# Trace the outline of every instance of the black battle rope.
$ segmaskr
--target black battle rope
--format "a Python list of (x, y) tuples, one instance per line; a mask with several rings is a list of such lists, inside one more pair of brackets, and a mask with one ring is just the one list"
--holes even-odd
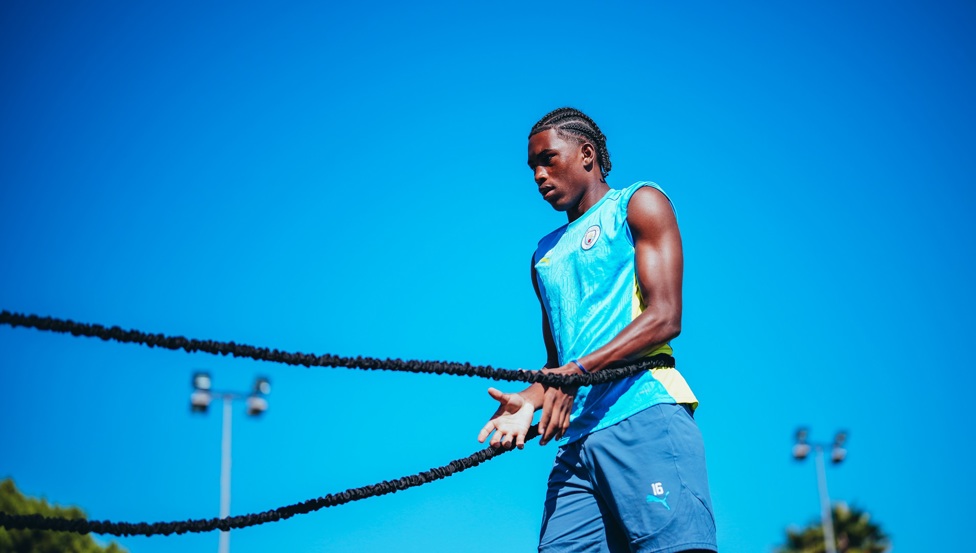
[[(299, 503), (259, 513), (222, 518), (200, 519), (175, 522), (134, 523), (55, 518), (50, 518), (39, 515), (14, 515), (0, 512), (0, 526), (12, 530), (21, 529), (48, 530), (83, 534), (92, 533), (118, 536), (141, 535), (145, 536), (208, 532), (218, 529), (222, 531), (253, 526), (286, 519), (298, 515), (363, 499), (394, 493), (448, 477), (478, 465), (510, 450), (500, 448), (488, 447), (465, 458), (455, 460), (444, 466), (435, 468), (413, 475), (352, 489)], [(526, 442), (538, 436), (538, 427), (532, 426), (526, 436)]]
[(188, 352), (201, 352), (309, 367), (340, 367), (367, 370), (383, 370), (479, 377), (498, 380), (538, 383), (549, 386), (582, 386), (610, 382), (653, 368), (674, 367), (674, 360), (670, 355), (660, 354), (629, 364), (620, 363), (592, 374), (562, 376), (533, 371), (500, 369), (463, 363), (392, 359), (380, 359), (358, 356), (354, 358), (326, 354), (286, 353), (279, 350), (221, 341), (188, 339), (180, 336), (172, 337), (161, 334), (150, 334), (135, 330), (124, 330), (117, 326), (108, 328), (97, 324), (78, 323), (74, 321), (14, 313), (3, 310), (0, 314), (0, 323), (16, 327), (20, 326), (42, 330), (112, 340), (122, 343), (134, 343), (174, 350), (182, 349)]

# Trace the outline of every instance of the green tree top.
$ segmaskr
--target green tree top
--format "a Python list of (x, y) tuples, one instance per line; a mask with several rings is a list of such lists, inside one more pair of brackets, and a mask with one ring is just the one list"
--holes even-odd
[[(105, 547), (99, 546), (91, 536), (73, 533), (35, 530), (9, 530), (0, 526), (0, 552), (8, 553), (127, 553), (124, 549), (113, 542)], [(11, 478), (0, 481), (0, 512), (21, 515), (37, 514), (48, 517), (71, 518), (86, 518), (84, 511), (77, 507), (62, 507), (48, 504), (46, 500), (26, 497), (16, 487)]]
[[(870, 513), (856, 507), (849, 507), (841, 502), (832, 507), (832, 516), (837, 553), (885, 553), (890, 548), (890, 540), (878, 524), (872, 523)], [(801, 530), (788, 529), (786, 543), (776, 549), (776, 553), (825, 553), (824, 536), (820, 520), (816, 520)]]

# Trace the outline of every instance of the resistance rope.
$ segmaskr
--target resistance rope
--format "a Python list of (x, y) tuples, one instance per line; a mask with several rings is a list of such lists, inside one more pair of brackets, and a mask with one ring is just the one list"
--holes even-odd
[(189, 339), (181, 336), (174, 337), (135, 330), (125, 330), (117, 326), (107, 327), (97, 324), (80, 323), (69, 320), (14, 313), (4, 310), (0, 314), (0, 324), (89, 337), (93, 337), (125, 343), (133, 343), (189, 352), (199, 352), (309, 367), (337, 367), (367, 370), (381, 370), (477, 377), (498, 380), (538, 383), (548, 386), (581, 386), (599, 384), (617, 380), (653, 368), (674, 367), (674, 358), (665, 354), (649, 357), (633, 363), (619, 363), (612, 367), (590, 374), (564, 376), (532, 371), (503, 369), (454, 362), (390, 359), (381, 359), (358, 356), (354, 358), (327, 354), (289, 353), (267, 348), (221, 341)]
[[(500, 380), (539, 383), (548, 386), (582, 386), (608, 382), (654, 368), (674, 367), (674, 359), (668, 355), (658, 355), (633, 363), (619, 365), (590, 374), (566, 376), (546, 374), (539, 371), (509, 370), (461, 363), (341, 356), (283, 352), (279, 350), (221, 341), (188, 339), (94, 324), (80, 323), (69, 320), (14, 313), (4, 310), (0, 312), (0, 324), (116, 341), (190, 352), (201, 352), (309, 367), (337, 367), (479, 377)], [(136, 523), (50, 518), (39, 515), (15, 515), (0, 512), (0, 527), (117, 535), (163, 535), (236, 529), (285, 519), (321, 509), (407, 489), (447, 477), (480, 464), (508, 450), (489, 447), (464, 458), (417, 474), (358, 488), (259, 513), (225, 518), (201, 519), (176, 522)], [(538, 436), (537, 427), (532, 427), (525, 438), (529, 440)]]
[[(508, 451), (500, 448), (488, 447), (467, 457), (453, 461), (446, 465), (394, 480), (383, 481), (377, 484), (356, 488), (259, 513), (223, 518), (202, 519), (174, 522), (134, 523), (55, 518), (50, 518), (39, 515), (16, 515), (0, 513), (0, 526), (11, 530), (22, 529), (49, 530), (83, 534), (92, 533), (120, 536), (139, 535), (145, 536), (208, 532), (215, 530), (225, 531), (279, 521), (298, 515), (363, 499), (394, 493), (448, 477), (478, 465)], [(526, 442), (538, 436), (538, 427), (532, 426), (526, 436)]]

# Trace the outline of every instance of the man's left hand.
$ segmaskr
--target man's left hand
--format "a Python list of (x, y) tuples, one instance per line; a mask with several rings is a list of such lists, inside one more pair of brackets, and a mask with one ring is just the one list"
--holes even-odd
[[(558, 439), (562, 437), (568, 429), (573, 402), (579, 387), (575, 386), (566, 386), (562, 387), (546, 387), (542, 409), (542, 413), (539, 423), (540, 445), (545, 445), (553, 438)], [(554, 369), (543, 369), (542, 373), (561, 375), (578, 375), (583, 373), (576, 364), (570, 363)]]

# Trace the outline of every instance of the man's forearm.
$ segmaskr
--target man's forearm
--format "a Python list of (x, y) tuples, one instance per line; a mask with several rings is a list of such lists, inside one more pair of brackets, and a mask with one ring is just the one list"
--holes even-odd
[(598, 371), (616, 362), (633, 360), (672, 340), (680, 333), (680, 318), (650, 311), (645, 311), (636, 318), (608, 343), (602, 347), (584, 356), (579, 359), (589, 373)]

